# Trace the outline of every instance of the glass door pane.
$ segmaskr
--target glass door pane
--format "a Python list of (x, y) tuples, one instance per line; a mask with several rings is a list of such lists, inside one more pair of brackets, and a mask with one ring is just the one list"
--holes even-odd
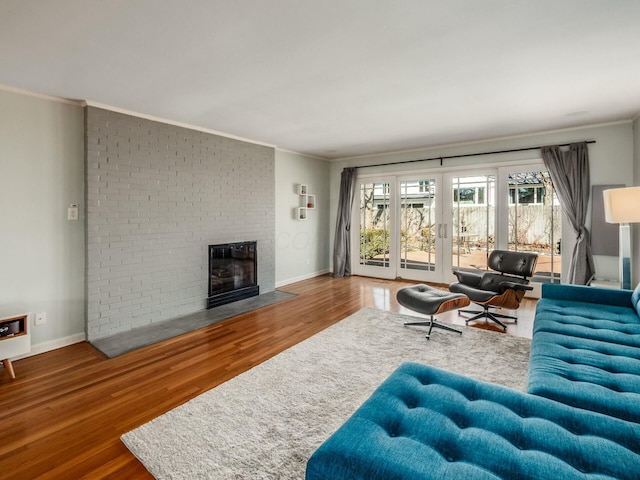
[(452, 268), (462, 268), (483, 269), (487, 268), (487, 256), (495, 248), (496, 182), (496, 175), (490, 175), (456, 176), (452, 177), (451, 185), (452, 189), (452, 226), (451, 230), (452, 260)]
[(436, 211), (436, 194), (437, 182), (436, 178), (425, 178), (417, 180), (401, 180), (399, 184), (400, 190), (400, 270), (398, 275), (403, 278), (439, 281), (433, 274), (440, 268), (441, 256), (437, 240), (437, 235), (439, 212)]
[(359, 182), (357, 201), (359, 205), (358, 217), (359, 223), (357, 245), (359, 245), (357, 265), (355, 265), (355, 273), (366, 275), (379, 276), (385, 278), (395, 278), (395, 263), (392, 253), (396, 244), (392, 237), (392, 209), (395, 204), (392, 196), (393, 190), (391, 181), (370, 181), (364, 180)]
[(508, 249), (516, 251), (537, 252), (539, 256), (533, 281), (544, 283), (551, 282), (560, 282), (561, 270), (561, 215), (560, 204), (554, 192), (550, 176), (547, 171), (533, 171), (512, 172), (508, 173)]

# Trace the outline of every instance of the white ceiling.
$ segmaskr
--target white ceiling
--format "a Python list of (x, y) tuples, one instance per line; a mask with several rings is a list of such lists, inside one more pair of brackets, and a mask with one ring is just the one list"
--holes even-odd
[(88, 0), (0, 0), (0, 84), (39, 93), (93, 102), (230, 134), (304, 153), (333, 158), (487, 139), (634, 118), (640, 111), (640, 0)]

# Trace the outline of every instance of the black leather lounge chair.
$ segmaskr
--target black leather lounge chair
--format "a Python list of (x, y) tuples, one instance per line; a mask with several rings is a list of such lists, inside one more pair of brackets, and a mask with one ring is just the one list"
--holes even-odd
[(529, 279), (533, 274), (537, 262), (538, 254), (503, 250), (495, 250), (490, 253), (488, 260), (488, 265), (493, 271), (478, 270), (474, 271), (466, 270), (453, 270), (459, 281), (449, 285), (449, 291), (456, 293), (462, 293), (468, 296), (471, 302), (483, 307), (483, 311), (475, 310), (459, 310), (459, 313), (467, 313), (475, 315), (465, 320), (467, 324), (472, 321), (483, 318), (494, 321), (506, 331), (507, 327), (499, 318), (513, 319), (517, 322), (517, 317), (490, 312), (489, 308), (496, 308), (517, 309), (527, 290), (533, 290), (529, 283)]

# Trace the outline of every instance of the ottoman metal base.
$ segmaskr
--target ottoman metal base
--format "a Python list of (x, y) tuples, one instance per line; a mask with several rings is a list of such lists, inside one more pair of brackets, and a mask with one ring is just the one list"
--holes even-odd
[(432, 316), (431, 317), (430, 321), (418, 322), (405, 322), (403, 326), (428, 326), (429, 328), (425, 338), (429, 339), (433, 328), (440, 328), (445, 330), (462, 334), (462, 331), (439, 322)]

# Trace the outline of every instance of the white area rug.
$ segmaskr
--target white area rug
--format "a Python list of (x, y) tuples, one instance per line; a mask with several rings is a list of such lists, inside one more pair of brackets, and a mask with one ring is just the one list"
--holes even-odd
[(157, 479), (303, 479), (307, 460), (317, 447), (341, 425), (392, 371), (405, 361), (416, 361), (521, 390), (525, 390), (530, 344), (530, 340), (464, 327), (462, 336), (435, 328), (430, 341), (425, 339), (425, 328), (402, 326), (415, 318), (372, 309), (365, 309), (229, 381), (203, 394), (123, 436), (124, 443)]

